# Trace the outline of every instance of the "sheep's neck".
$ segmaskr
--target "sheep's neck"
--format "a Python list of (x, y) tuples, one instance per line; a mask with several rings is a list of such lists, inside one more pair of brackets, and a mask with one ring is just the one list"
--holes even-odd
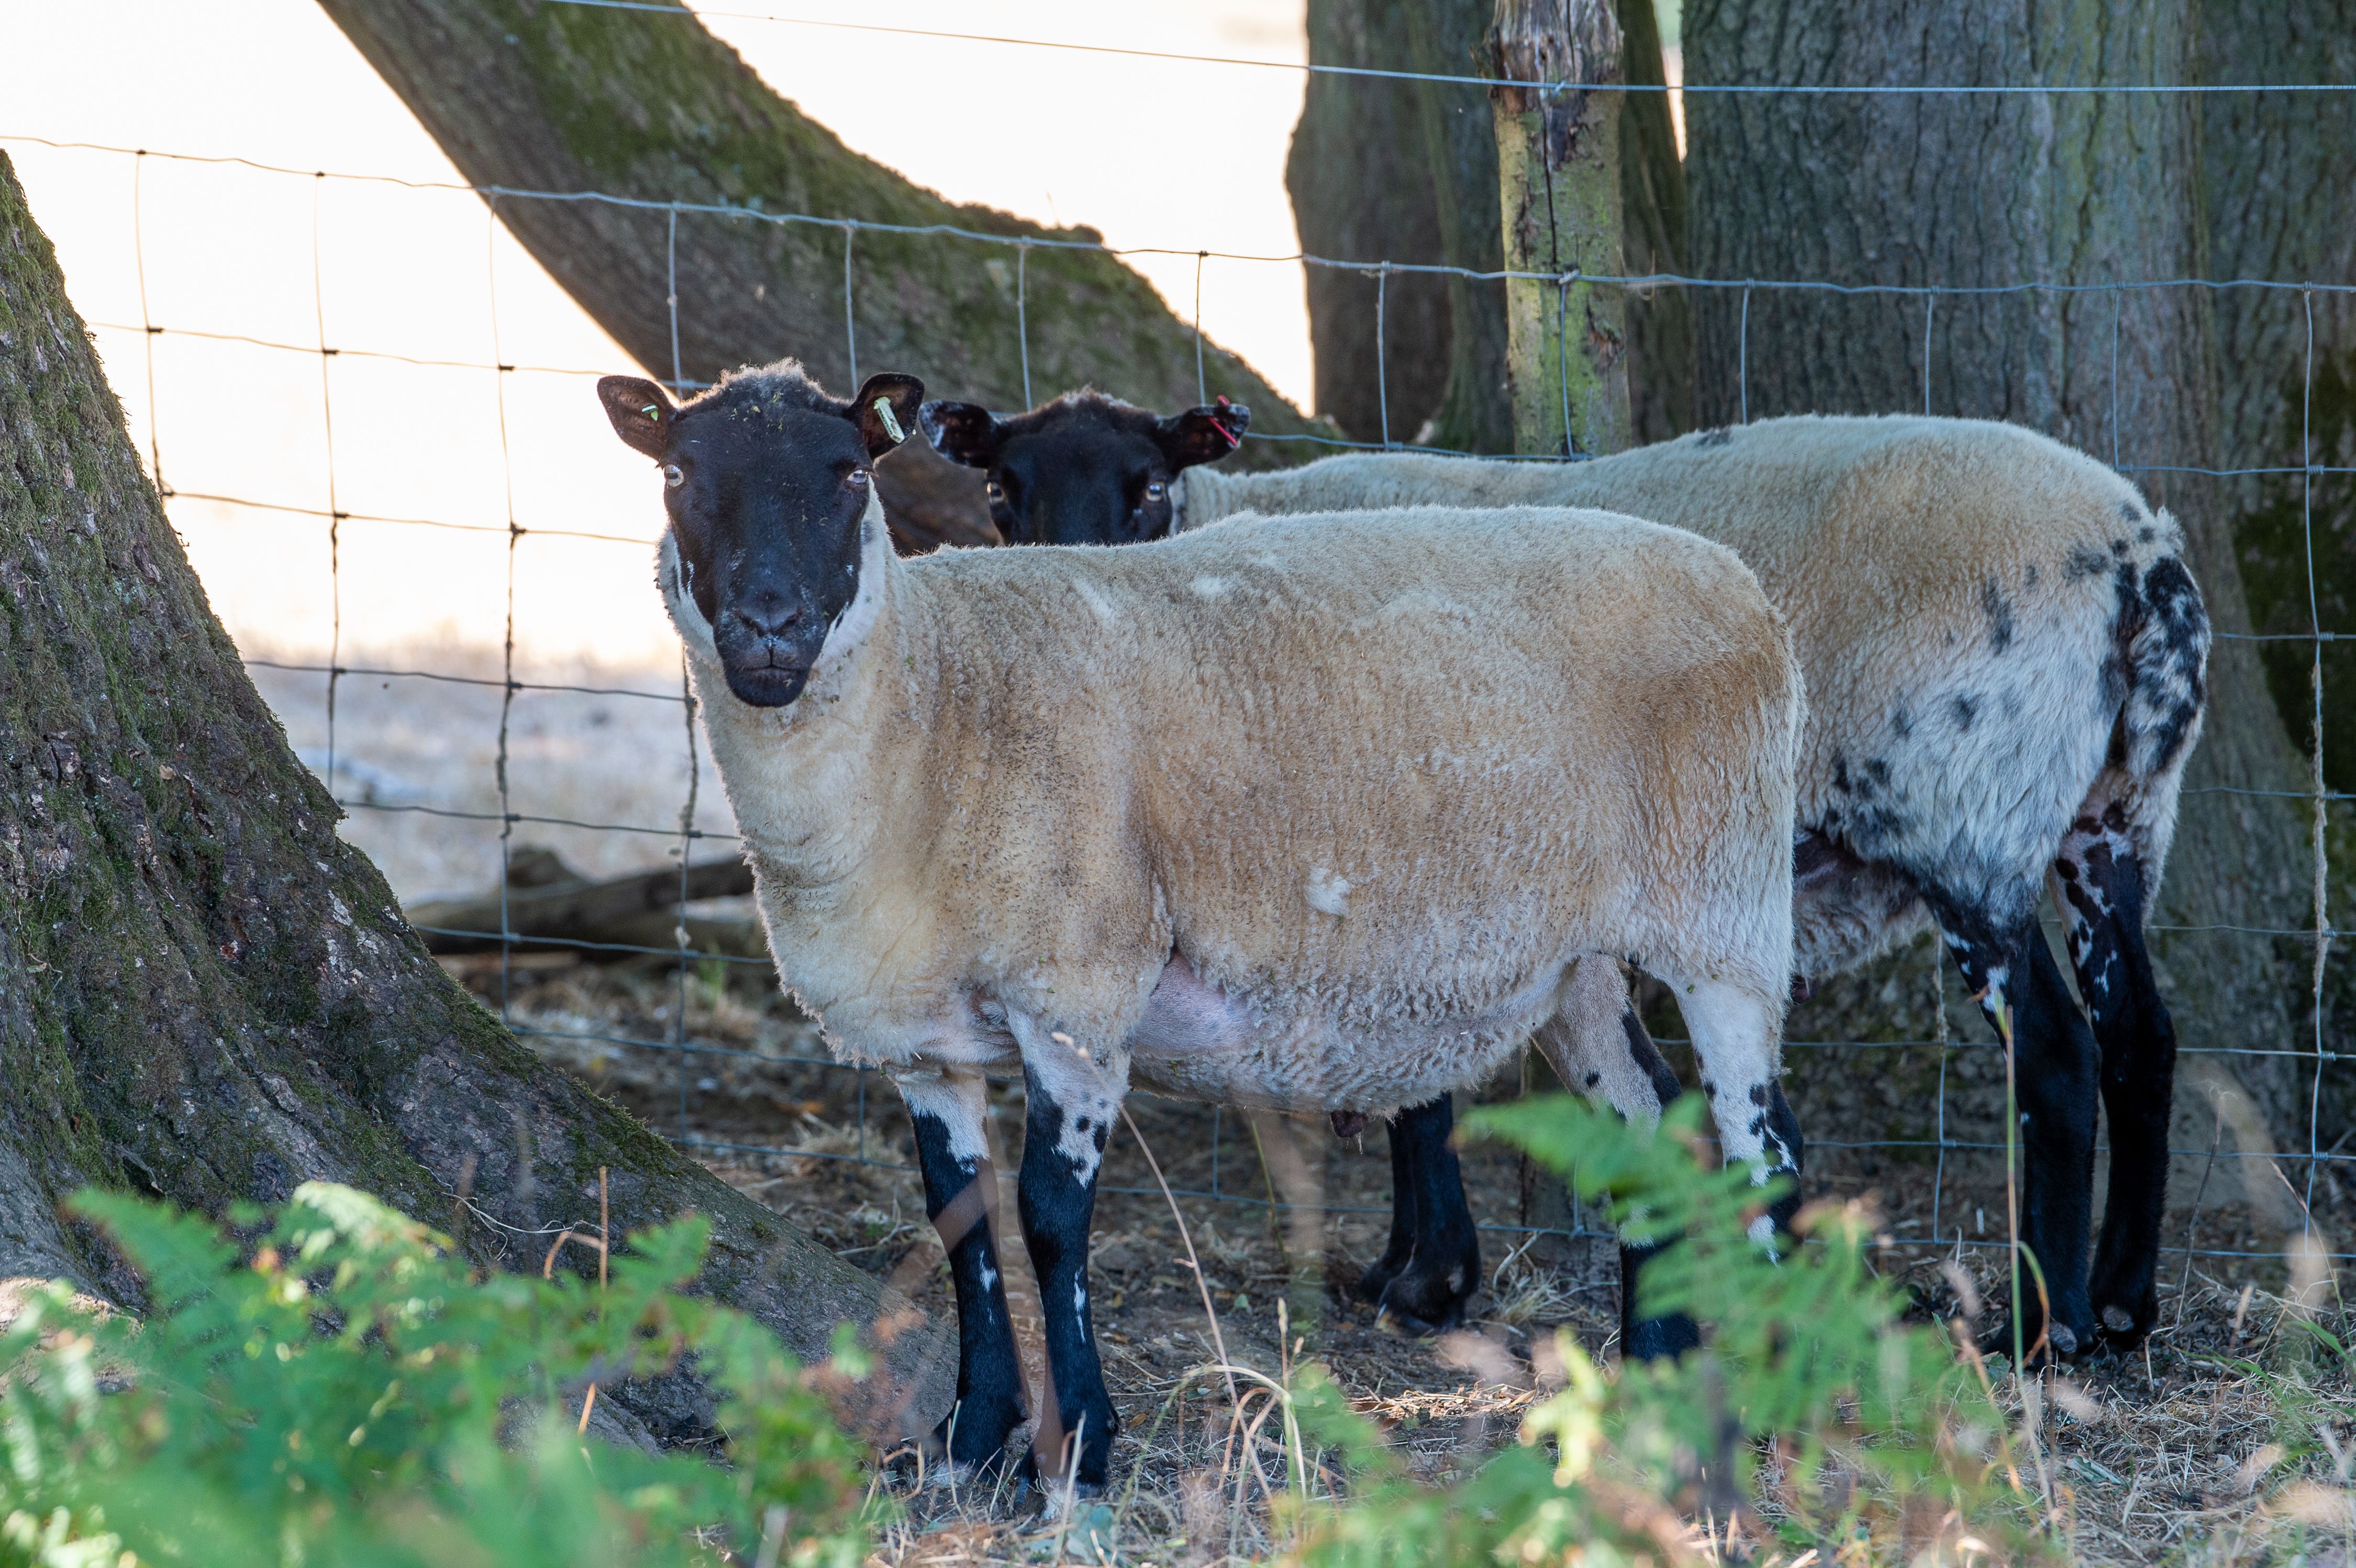
[(897, 564), (886, 550), (864, 568), (876, 598), (871, 619), (849, 646), (823, 652), (803, 693), (785, 708), (752, 708), (729, 693), (722, 668), (709, 656), (694, 660), (695, 682), (717, 766), (741, 832), (763, 876), (765, 896), (799, 902), (854, 881), (872, 860), (906, 770), (894, 765), (909, 736), (904, 718), (909, 697), (894, 672), (930, 666), (912, 655)]

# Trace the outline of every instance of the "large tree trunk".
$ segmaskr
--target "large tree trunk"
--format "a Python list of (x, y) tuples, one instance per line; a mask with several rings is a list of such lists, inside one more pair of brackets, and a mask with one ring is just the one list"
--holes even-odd
[[(2297, 1049), (2310, 946), (2209, 928), (2297, 929), (2308, 918), (2311, 864), (2298, 809), (2280, 799), (2217, 791), (2299, 789), (2304, 770), (2267, 694), (2249, 631), (2227, 492), (2218, 481), (2165, 469), (2249, 460), (2219, 422), (2212, 296), (2197, 287), (1940, 297), (1928, 323), (1928, 407), (1934, 413), (2019, 421), (2122, 466), (2183, 522), (2217, 631), (2207, 729), (2191, 768), (2177, 843), (2153, 920), (2163, 974), (2186, 1047)], [(1708, 277), (1976, 286), (2210, 276), (2195, 105), (2188, 97), (2161, 95), (1979, 96), (1700, 96), (1687, 100), (1696, 269)], [(2126, 8), (2088, 0), (2040, 8), (2018, 0), (1909, 0), (1860, 27), (1827, 0), (1693, 0), (1684, 25), (1688, 81), (1867, 84), (2172, 83), (2197, 78), (2191, 0)], [(1925, 408), (1926, 301), (1922, 295), (1837, 295), (1757, 288), (1744, 329), (1740, 289), (1700, 295), (1700, 416), (1717, 423), (1789, 413), (1880, 413)], [(1843, 991), (1849, 1005), (1795, 1017), (1794, 1035), (1918, 1038), (1926, 981), (1877, 974)], [(2246, 1059), (2235, 1064), (2285, 1135), (2307, 1133), (2297, 1068)], [(1883, 995), (1906, 999), (1893, 1018)]]
[[(1503, 263), (1495, 139), (1485, 90), (1474, 85), (1312, 75), (1286, 172), (1303, 250), (1322, 256), (1501, 270)], [(1383, 439), (1382, 392), (1387, 392), (1389, 439), (1409, 442), (1429, 426), (1432, 445), (1480, 453), (1513, 450), (1505, 292), (1498, 283), (1393, 273), (1384, 285), (1385, 381), (1375, 376), (1376, 281), (1372, 275), (1311, 266), (1306, 278), (1316, 364), (1317, 407), (1357, 440)], [(1494, 14), (1494, 1), (1310, 0), (1308, 21), (1311, 62), (1464, 76), (1487, 74), (1482, 41)], [(1678, 271), (1684, 237), (1683, 187), (1665, 94), (1631, 93), (1621, 110), (1627, 264), (1632, 272)], [(1663, 439), (1687, 428), (1692, 353), (1688, 306), (1680, 292), (1667, 289), (1628, 300), (1631, 390), (1639, 440)], [(1657, 83), (1665, 79), (1652, 0), (1618, 0), (1628, 81)]]
[[(760, 1316), (802, 1356), (821, 1356), (838, 1321), (870, 1322), (904, 1304), (522, 1047), (428, 957), (374, 865), (336, 835), (338, 809), (291, 752), (209, 607), (126, 436), (122, 417), (9, 164), (0, 156), (0, 1274), (60, 1275), (135, 1305), (139, 1288), (102, 1240), (57, 1218), (59, 1200), (81, 1187), (134, 1187), (217, 1216), (236, 1201), (279, 1202), (306, 1178), (348, 1182), (458, 1235), (483, 1262), (538, 1268), (553, 1232), (598, 1225), (599, 1171), (608, 1171), (616, 1232), (701, 1209), (715, 1225), (702, 1286)], [(894, 1358), (911, 1374), (938, 1366), (937, 1334), (905, 1335)]]
[[(674, 368), (669, 257), (676, 255), (678, 372), (702, 382), (736, 365), (794, 355), (830, 388), (855, 385), (845, 319), (845, 230), (822, 223), (762, 221), (755, 213), (791, 213), (908, 226), (949, 225), (991, 235), (1094, 242), (1093, 230), (1047, 230), (985, 207), (953, 204), (855, 152), (767, 88), (736, 54), (691, 17), (511, 0), (321, 0), (324, 7), (474, 184), (548, 191), (597, 191), (657, 204), (652, 209), (603, 202), (499, 199), (498, 216), (567, 291), (640, 362), (666, 378)], [(1024, 379), (1018, 283), (1027, 301), (1030, 383), (1038, 397), (1087, 383), (1164, 411), (1196, 403), (1196, 338), (1141, 276), (1101, 251), (1012, 247), (947, 236), (861, 231), (850, 242), (859, 371), (901, 370), (922, 376), (929, 392), (1009, 409), (1023, 406)], [(1307, 422), (1240, 359), (1206, 343), (1207, 389), (1251, 405), (1255, 433), (1300, 433)], [(745, 217), (680, 212), (672, 234), (669, 201), (740, 208)], [(1289, 443), (1248, 448), (1243, 460), (1294, 461)]]
[[(2319, 651), (2324, 699), (2322, 761), (2329, 788), (2346, 793), (2356, 786), (2356, 294), (2236, 289), (2216, 295), (2223, 466), (2295, 468), (2309, 459), (2324, 469), (2308, 481), (2296, 472), (2246, 477), (2232, 487), (2242, 568), (2254, 628), (2277, 639), (2261, 647), (2273, 694), (2294, 739), (2311, 744), (2316, 701), (2312, 684)], [(2203, 180), (2213, 277), (2356, 285), (2356, 222), (2345, 210), (2356, 185), (2356, 94), (2271, 92), (2215, 94), (2201, 100)], [(2217, 84), (2356, 81), (2356, 0), (2200, 0), (2204, 79)], [(2342, 946), (2327, 973), (2325, 1040), (2356, 1039), (2356, 967)], [(2356, 886), (2356, 815), (2344, 801), (2334, 806), (2332, 908), (2341, 927)], [(2356, 1119), (2356, 1077), (2343, 1062), (2327, 1073), (2324, 1092), (2327, 1144)], [(2318, 646), (2305, 636), (2319, 628), (2344, 639)], [(2311, 602), (2307, 544), (2311, 529), (2314, 575)], [(2313, 349), (2311, 393), (2308, 376), (2310, 319)]]

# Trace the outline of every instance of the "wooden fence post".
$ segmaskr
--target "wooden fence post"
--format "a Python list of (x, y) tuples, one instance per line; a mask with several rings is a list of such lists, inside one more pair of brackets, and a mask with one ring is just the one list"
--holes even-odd
[[(1536, 455), (1601, 456), (1627, 447), (1633, 434), (1622, 289), (1575, 280), (1623, 273), (1619, 92), (1584, 90), (1622, 81), (1622, 37), (1611, 0), (1497, 0), (1487, 46), (1499, 166), (1505, 263), (1509, 272), (1547, 274), (1507, 282), (1508, 379), (1516, 452)], [(1561, 1178), (1525, 1159), (1520, 1175), (1522, 1223), (1551, 1231), (1578, 1229), (1578, 1206)], [(1533, 1239), (1528, 1255), (1540, 1263), (1593, 1270), (1616, 1261), (1616, 1248), (1581, 1249), (1551, 1237)], [(1526, 1061), (1524, 1089), (1555, 1088), (1551, 1070)]]
[(1622, 92), (1585, 90), (1622, 81), (1622, 36), (1610, 0), (1498, 0), (1487, 44), (1499, 163), (1505, 262), (1508, 271), (1547, 274), (1507, 282), (1508, 375), (1517, 452), (1595, 456), (1625, 448), (1632, 431), (1622, 289), (1577, 280), (1622, 273), (1621, 158), (1619, 145)]

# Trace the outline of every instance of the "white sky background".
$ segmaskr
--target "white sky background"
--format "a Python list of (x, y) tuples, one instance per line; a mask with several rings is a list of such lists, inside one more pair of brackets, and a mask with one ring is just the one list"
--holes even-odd
[[(146, 318), (171, 329), (154, 338), (154, 438), (173, 489), (327, 510), (331, 481), (320, 357), (183, 336), (189, 329), (480, 364), (505, 362), (602, 372), (631, 364), (468, 195), (146, 159), (138, 172), (140, 242), (134, 246), (134, 158), (5, 142), (145, 451), (151, 439), (138, 258), (145, 255)], [(217, 610), (248, 656), (315, 660), (339, 630), (345, 661), (397, 655), (442, 669), (495, 664), (506, 618), (508, 490), (520, 525), (652, 538), (660, 521), (651, 471), (614, 440), (583, 375), (521, 371), (506, 378), (505, 423), (492, 371), (405, 365), (342, 354), (327, 367), (333, 417), (333, 506), (345, 511), (473, 524), (488, 533), (348, 520), (340, 528), (340, 594), (332, 591), (325, 518), (176, 499), (170, 510)], [(774, 88), (858, 149), (955, 199), (982, 201), (1043, 221), (1094, 224), (1112, 243), (1283, 255), (1299, 249), (1281, 173), (1305, 79), (1300, 74), (712, 19)], [(13, 73), (0, 134), (252, 159), (285, 166), (454, 182), (460, 177), (312, 0), (0, 2), (0, 31), (17, 60), (50, 64)], [(584, 666), (676, 668), (676, 642), (651, 588), (647, 547), (527, 535), (517, 547), (514, 594), (519, 674), (562, 675)], [(899, 26), (1297, 61), (1306, 58), (1301, 0), (1206, 0), (1100, 6), (1067, 0), (905, 0), (889, 17)], [(1308, 399), (1311, 365), (1300, 267), (1212, 262), (1204, 277), (1204, 323), (1298, 402)], [(1193, 315), (1192, 258), (1140, 260), (1182, 317)], [(723, 9), (793, 13), (792, 4), (739, 0)]]

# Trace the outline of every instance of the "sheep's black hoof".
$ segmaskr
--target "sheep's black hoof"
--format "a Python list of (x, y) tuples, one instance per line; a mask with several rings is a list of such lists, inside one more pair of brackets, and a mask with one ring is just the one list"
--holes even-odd
[[(1407, 1267), (1382, 1283), (1370, 1295), (1376, 1307), (1378, 1324), (1410, 1337), (1425, 1337), (1460, 1327), (1472, 1290), (1464, 1285), (1468, 1272), (1461, 1265), (1445, 1271), (1419, 1269), (1412, 1259)], [(1363, 1278), (1359, 1288), (1362, 1294), (1368, 1294)]]
[(2098, 1284), (2094, 1294), (2094, 1335), (2103, 1348), (2122, 1351), (2136, 1349), (2156, 1326), (2158, 1314), (2156, 1283), (2147, 1281), (2139, 1294), (2132, 1296), (2126, 1292), (2107, 1293)]
[(1009, 1460), (1008, 1439), (1028, 1418), (1019, 1407), (975, 1409), (976, 1402), (962, 1402), (935, 1431), (928, 1448), (929, 1465), (939, 1468), (945, 1483), (963, 1486), (974, 1480), (991, 1485), (1003, 1474)]
[[(2030, 1325), (2022, 1325), (2021, 1345), (2026, 1356), (2025, 1370), (2034, 1371), (2076, 1361), (2094, 1348), (2095, 1335), (2079, 1333), (2064, 1323), (2052, 1323), (2041, 1338)], [(1984, 1357), (2002, 1357), (2009, 1360), (2015, 1353), (2012, 1322), (2007, 1317), (1979, 1339), (1979, 1350)]]
[(1672, 1359), (1687, 1350), (1697, 1348), (1700, 1342), (1697, 1325), (1689, 1316), (1675, 1312), (1623, 1326), (1622, 1358), (1628, 1360), (1645, 1361)]
[(1365, 1302), (1379, 1304), (1389, 1285), (1404, 1266), (1405, 1260), (1386, 1256), (1365, 1268), (1353, 1288), (1353, 1294)]

